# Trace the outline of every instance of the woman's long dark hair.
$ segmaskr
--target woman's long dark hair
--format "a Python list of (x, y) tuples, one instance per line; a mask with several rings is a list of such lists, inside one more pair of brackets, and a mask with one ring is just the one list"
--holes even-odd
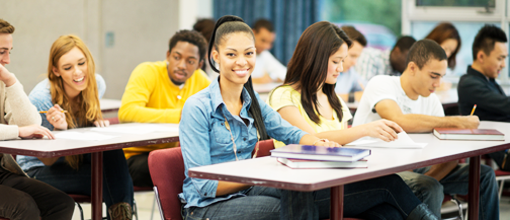
[(298, 83), (301, 91), (301, 102), (304, 109), (311, 120), (317, 124), (320, 124), (319, 112), (318, 108), (319, 104), (317, 100), (317, 92), (322, 86), (322, 91), (327, 95), (329, 103), (336, 112), (339, 119), (341, 122), (343, 117), (342, 106), (340, 101), (334, 90), (336, 84), (333, 85), (325, 83), (327, 77), (329, 58), (339, 50), (340, 46), (345, 43), (350, 47), (352, 42), (342, 30), (332, 23), (326, 21), (322, 21), (313, 24), (306, 29), (301, 36), (298, 42), (293, 55), (288, 65), (286, 78), (283, 84), (292, 85)]
[[(209, 43), (208, 54), (209, 52), (209, 63), (211, 67), (215, 72), (220, 73), (220, 72), (216, 67), (211, 55), (213, 48), (218, 51), (219, 45), (225, 36), (229, 34), (238, 32), (249, 33), (252, 37), (254, 39), (253, 33), (250, 27), (246, 24), (242, 18), (235, 16), (230, 15), (226, 15), (217, 20), (212, 34)], [(270, 138), (267, 133), (265, 126), (264, 121), (262, 117), (260, 106), (254, 92), (252, 82), (251, 75), (248, 81), (244, 84), (244, 88), (248, 91), (252, 101), (249, 112), (254, 119), (255, 126), (257, 129), (260, 136), (260, 140), (265, 140)]]

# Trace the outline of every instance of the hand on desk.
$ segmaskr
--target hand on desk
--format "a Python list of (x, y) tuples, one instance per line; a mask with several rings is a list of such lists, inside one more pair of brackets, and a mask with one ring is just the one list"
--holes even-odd
[(50, 131), (46, 128), (39, 125), (31, 125), (29, 126), (19, 127), (19, 137), (25, 139), (30, 139), (35, 138), (40, 139), (44, 137), (45, 136), (49, 138), (47, 139), (55, 139), (55, 138), (51, 131)]
[(378, 138), (382, 140), (387, 142), (396, 140), (398, 137), (398, 133), (402, 132), (403, 130), (399, 125), (392, 121), (391, 121), (383, 119), (372, 122), (360, 126), (364, 126), (364, 131), (365, 129), (366, 135), (364, 136), (369, 136), (374, 138)]
[(456, 127), (458, 128), (467, 129), (471, 129), (478, 128), (480, 121), (477, 115), (474, 116), (453, 116), (458, 118), (458, 123), (456, 123)]
[(96, 120), (94, 123), (95, 126), (98, 127), (106, 127), (110, 125), (110, 122), (107, 120)]
[(15, 82), (16, 84), (16, 79), (14, 75), (15, 74), (10, 73), (4, 66), (0, 64), (0, 81), (4, 82), (8, 88), (9, 87), (12, 86)]
[(318, 141), (314, 143), (315, 146), (319, 146), (332, 147), (341, 147), (343, 146), (333, 141), (330, 141), (326, 139), (322, 139), (325, 141)]

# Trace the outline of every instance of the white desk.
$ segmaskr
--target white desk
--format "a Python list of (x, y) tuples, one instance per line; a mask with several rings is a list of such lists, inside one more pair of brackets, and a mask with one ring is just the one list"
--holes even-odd
[(114, 112), (118, 111), (121, 105), (121, 100), (111, 99), (100, 99), (100, 106), (101, 110), (103, 113), (108, 112)]
[(470, 219), (478, 219), (480, 155), (510, 148), (510, 123), (482, 122), (479, 128), (494, 128), (505, 134), (506, 141), (441, 141), (431, 134), (410, 134), (413, 141), (430, 143), (423, 149), (392, 149), (372, 148), (372, 155), (368, 157), (368, 169), (291, 169), (277, 162), (275, 158), (268, 157), (191, 168), (189, 172), (190, 177), (228, 181), (300, 191), (313, 191), (331, 187), (331, 219), (341, 219), (343, 215), (343, 185), (363, 180), (387, 175), (403, 171), (431, 165), (464, 158), (471, 157), (470, 161), (469, 212)]
[[(175, 132), (154, 132), (146, 134), (104, 133), (104, 134), (118, 136), (111, 139), (101, 141), (73, 140), (66, 139), (44, 140), (22, 140), (0, 141), (0, 152), (19, 155), (24, 155), (40, 157), (56, 157), (79, 154), (92, 153), (92, 192), (91, 196), (92, 200), (92, 219), (97, 220), (102, 219), (102, 161), (103, 163), (102, 151), (118, 149), (129, 147), (143, 146), (164, 143), (169, 143), (178, 141), (178, 131)], [(128, 124), (120, 124), (109, 126), (112, 127), (123, 127), (139, 124), (137, 123), (130, 123)], [(93, 128), (80, 128), (71, 130), (81, 132), (89, 131)], [(177, 128), (178, 124), (157, 124), (159, 125)]]

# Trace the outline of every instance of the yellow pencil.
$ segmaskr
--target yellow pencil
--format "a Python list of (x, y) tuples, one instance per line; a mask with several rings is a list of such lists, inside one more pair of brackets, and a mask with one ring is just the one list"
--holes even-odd
[[(39, 111), (39, 113), (44, 114), (42, 113), (46, 113), (49, 111)], [(67, 111), (65, 110), (61, 110), (62, 113), (67, 113)]]
[(470, 116), (472, 116), (475, 111), (475, 110), (477, 106), (476, 103), (473, 107), (473, 108), (471, 112)]

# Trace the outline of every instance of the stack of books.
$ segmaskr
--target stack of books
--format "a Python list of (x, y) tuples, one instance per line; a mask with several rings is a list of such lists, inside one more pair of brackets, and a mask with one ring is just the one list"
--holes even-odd
[(362, 160), (371, 154), (370, 149), (360, 149), (340, 147), (328, 147), (308, 145), (300, 145), (293, 144), (283, 147), (271, 150), (271, 156), (276, 158), (281, 163), (292, 168), (367, 168), (367, 160)]

